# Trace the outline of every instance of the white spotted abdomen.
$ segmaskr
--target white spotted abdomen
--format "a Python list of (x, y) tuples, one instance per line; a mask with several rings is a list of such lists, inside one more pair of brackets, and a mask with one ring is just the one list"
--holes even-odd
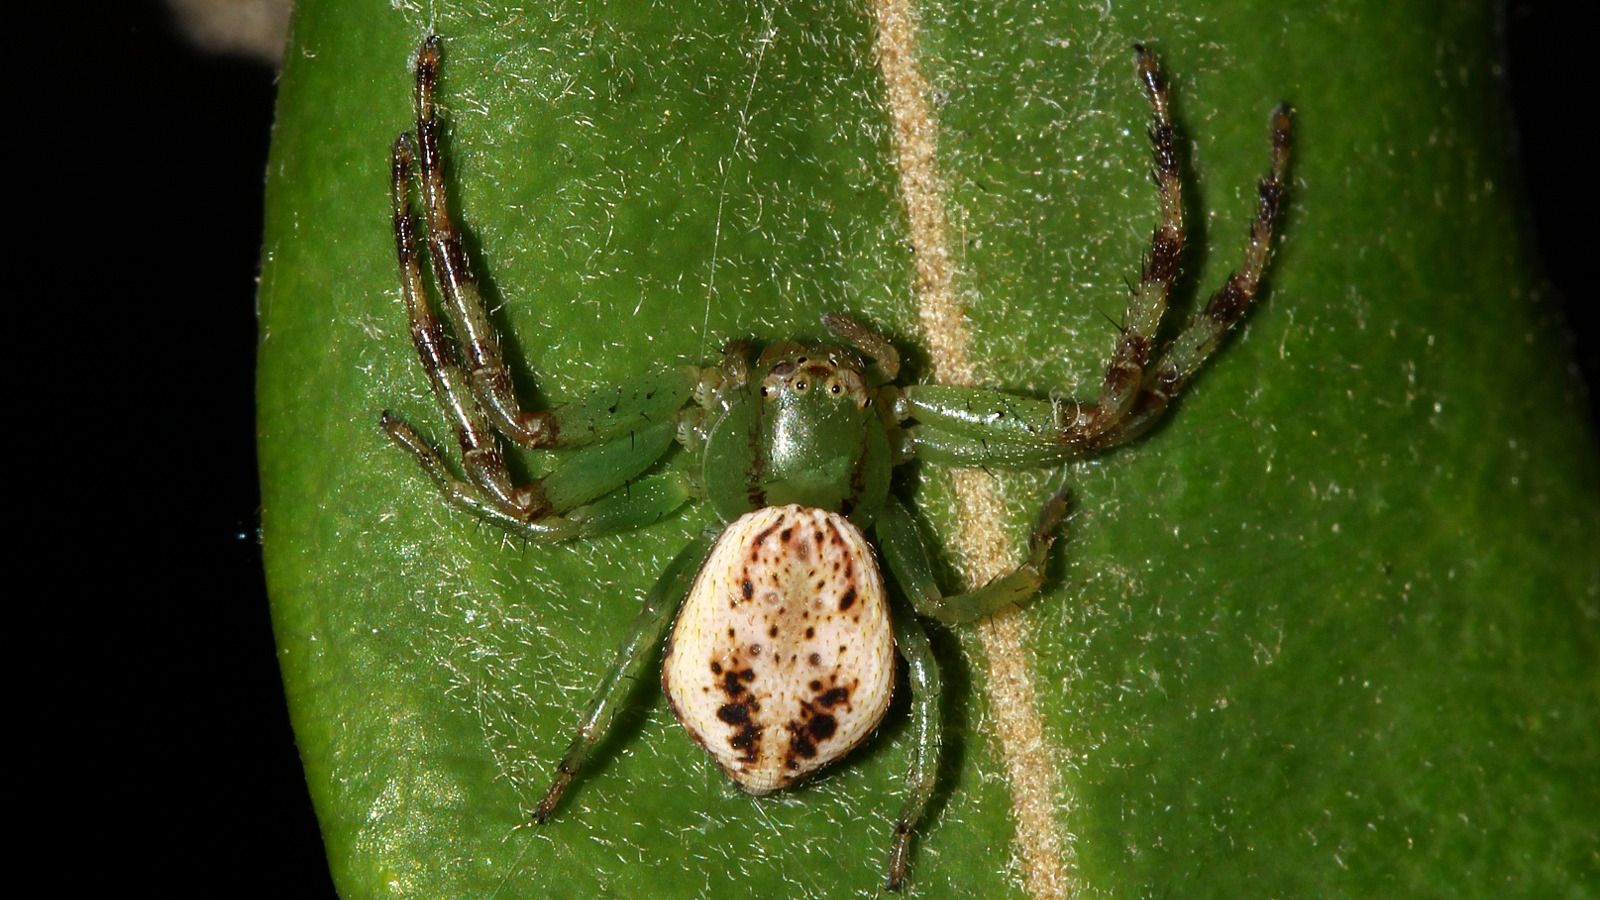
[(883, 584), (872, 548), (860, 530), (839, 514), (790, 504), (751, 511), (729, 524), (710, 551), (678, 616), (664, 661), (662, 683), (674, 712), (691, 735), (744, 790), (757, 795), (780, 789), (843, 756), (875, 729), (890, 702), (894, 676), (894, 644)]

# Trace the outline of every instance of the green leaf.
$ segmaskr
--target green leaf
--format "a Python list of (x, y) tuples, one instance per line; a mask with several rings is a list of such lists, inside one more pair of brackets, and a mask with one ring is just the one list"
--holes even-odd
[[(922, 6), (921, 65), (933, 86), (950, 234), (978, 364), (989, 384), (1038, 393), (1092, 394), (1155, 215), (1142, 103), (1128, 46), (1147, 40), (1172, 79), (1190, 196), (1190, 249), (1174, 321), (1193, 311), (1235, 263), (1266, 156), (1266, 114), (1282, 98), (1298, 108), (1295, 179), (1283, 239), (1260, 304), (1159, 430), (1131, 447), (1069, 469), (1074, 505), (1047, 591), (1026, 610), (1027, 654), (1058, 784), (1055, 823), (1072, 848), (1071, 878), (1084, 892), (1120, 896), (1592, 896), (1600, 879), (1600, 473), (1552, 307), (1532, 272), (1522, 230), (1488, 6), (1359, 0), (1302, 9), (1261, 2), (1073, 5), (1009, 1)], [(284, 71), (268, 183), (259, 402), (267, 573), (290, 708), (337, 884), (346, 896), (846, 896), (876, 892), (906, 755), (903, 698), (878, 737), (824, 777), (774, 798), (746, 798), (685, 738), (649, 680), (548, 826), (524, 827), (589, 691), (655, 574), (710, 516), (702, 505), (635, 534), (564, 546), (524, 546), (447, 508), (376, 424), (389, 407), (447, 446), (449, 436), (408, 343), (388, 224), (387, 146), (411, 118), (409, 56), (430, 26), (443, 36), (449, 186), (526, 395), (556, 403), (650, 366), (709, 360), (728, 338), (820, 337), (819, 314), (844, 310), (889, 329), (903, 350), (919, 348), (912, 264), (868, 2), (738, 3), (387, 4), (301, 0)], [(1010, 795), (972, 632), (935, 631), (949, 686), (950, 745), (931, 818), (912, 852), (912, 891), (925, 896), (1021, 896)], [(958, 520), (944, 477), (923, 470), (903, 486), (946, 542)], [(1019, 548), (1047, 474), (1001, 476)]]

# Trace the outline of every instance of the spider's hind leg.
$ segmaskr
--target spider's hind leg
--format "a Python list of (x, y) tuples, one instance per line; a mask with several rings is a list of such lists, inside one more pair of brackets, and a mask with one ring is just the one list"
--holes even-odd
[(874, 529), (882, 556), (904, 599), (892, 614), (897, 648), (908, 664), (912, 735), (905, 801), (895, 826), (887, 870), (886, 889), (894, 892), (903, 886), (912, 836), (922, 819), (934, 788), (942, 739), (940, 683), (938, 668), (917, 614), (948, 623), (969, 622), (1030, 598), (1042, 585), (1048, 552), (1068, 506), (1064, 489), (1052, 495), (1041, 510), (1028, 541), (1028, 558), (1012, 571), (971, 592), (946, 597), (938, 588), (930, 560), (910, 515), (902, 503), (891, 494)]
[(939, 589), (930, 558), (914, 521), (902, 502), (890, 494), (873, 528), (885, 562), (903, 593), (919, 614), (948, 624), (970, 623), (1012, 605), (1024, 602), (1034, 595), (1043, 583), (1049, 551), (1068, 509), (1067, 492), (1062, 488), (1050, 496), (1040, 510), (1028, 540), (1026, 558), (1014, 569), (973, 590), (948, 596)]
[(937, 663), (924, 631), (914, 614), (902, 604), (892, 615), (898, 653), (907, 661), (911, 711), (912, 742), (907, 769), (907, 794), (895, 825), (886, 874), (885, 890), (897, 891), (903, 887), (912, 836), (922, 819), (934, 790), (942, 745), (941, 684)]
[(593, 692), (569, 747), (558, 765), (550, 786), (533, 815), (534, 822), (543, 823), (550, 818), (572, 780), (595, 745), (609, 729), (627, 692), (636, 682), (645, 663), (649, 661), (691, 587), (700, 565), (710, 549), (711, 537), (704, 534), (695, 539), (672, 560), (645, 597), (641, 608), (615, 652), (612, 662)]

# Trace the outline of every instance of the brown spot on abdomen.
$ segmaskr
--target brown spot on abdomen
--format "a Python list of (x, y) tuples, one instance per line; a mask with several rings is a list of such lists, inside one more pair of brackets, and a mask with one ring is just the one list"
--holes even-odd
[(818, 696), (817, 703), (826, 708), (831, 708), (841, 703), (847, 703), (849, 699), (849, 693), (848, 689), (841, 687), (835, 687), (823, 693)]
[(835, 732), (837, 725), (835, 718), (831, 715), (823, 713), (815, 716), (807, 723), (807, 728), (813, 738), (820, 740), (824, 740), (832, 736)]

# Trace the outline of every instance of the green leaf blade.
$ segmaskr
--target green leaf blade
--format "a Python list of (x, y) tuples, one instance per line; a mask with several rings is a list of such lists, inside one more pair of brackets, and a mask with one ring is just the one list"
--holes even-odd
[[(1295, 177), (1283, 242), (1262, 301), (1162, 427), (1138, 445), (1071, 470), (1075, 513), (1059, 545), (1051, 590), (1027, 609), (1030, 648), (1077, 883), (1086, 894), (1591, 896), (1597, 860), (1600, 473), (1551, 310), (1527, 264), (1486, 11), (1363, 2), (1304, 12), (1240, 2), (1163, 14), (1014, 4), (924, 7), (922, 61), (937, 91), (942, 175), (977, 360), (992, 385), (1090, 395), (1156, 209), (1128, 44), (1149, 40), (1173, 79), (1191, 197), (1191, 251), (1174, 319), (1195, 309), (1234, 263), (1266, 155), (1265, 115), (1280, 98), (1299, 108)], [(344, 895), (849, 896), (876, 891), (903, 768), (904, 707), (843, 767), (790, 794), (756, 801), (738, 794), (680, 731), (648, 679), (553, 823), (522, 826), (639, 596), (710, 514), (700, 506), (635, 534), (564, 547), (522, 546), (443, 507), (417, 469), (382, 438), (376, 415), (390, 407), (438, 441), (448, 437), (407, 342), (388, 227), (387, 145), (411, 120), (408, 57), (429, 23), (413, 9), (306, 1), (297, 12), (269, 171), (259, 398), (267, 569), (286, 688), (336, 881)], [(663, 11), (587, 2), (532, 11), (487, 4), (439, 13), (451, 196), (525, 390), (553, 403), (657, 365), (708, 360), (729, 337), (819, 336), (822, 311), (850, 311), (917, 349), (916, 300), (868, 8), (698, 4)], [(912, 887), (921, 896), (1020, 896), (1007, 791), (974, 639), (939, 631), (954, 739), (930, 822), (912, 855)], [(941, 478), (923, 472), (906, 485), (937, 532), (960, 527)], [(1047, 479), (1024, 473), (1002, 481), (1019, 543)]]

